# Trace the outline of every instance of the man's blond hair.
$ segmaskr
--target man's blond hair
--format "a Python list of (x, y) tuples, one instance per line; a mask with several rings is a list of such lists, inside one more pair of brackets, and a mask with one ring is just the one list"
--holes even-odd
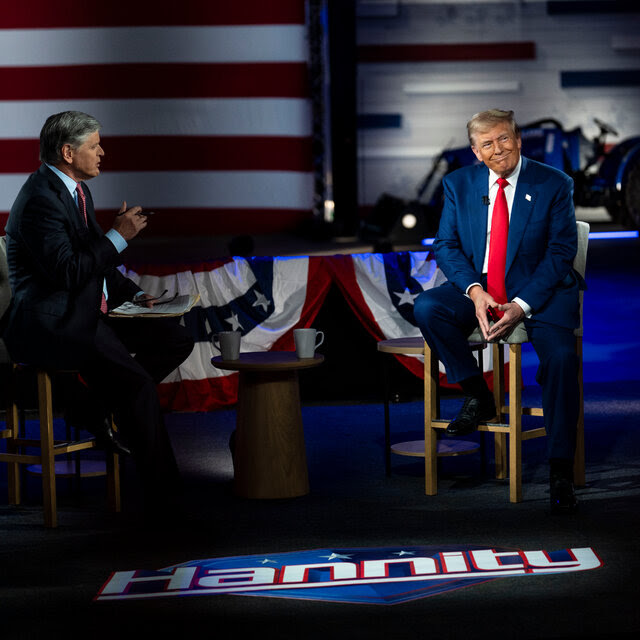
[(471, 118), (467, 124), (467, 129), (469, 141), (472, 147), (474, 146), (474, 136), (479, 133), (484, 133), (498, 125), (503, 123), (507, 123), (516, 137), (520, 137), (520, 129), (515, 120), (514, 111), (511, 110), (507, 111), (499, 109), (490, 109), (476, 114)]

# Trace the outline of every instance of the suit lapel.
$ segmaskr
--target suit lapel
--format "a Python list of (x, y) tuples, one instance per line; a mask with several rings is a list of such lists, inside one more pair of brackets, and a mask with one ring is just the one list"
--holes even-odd
[(51, 171), (43, 164), (41, 170), (47, 178), (51, 186), (64, 206), (74, 227), (81, 231), (85, 228), (84, 222), (82, 218), (82, 214), (79, 210), (71, 194), (65, 185), (56, 174)]
[(537, 185), (531, 182), (531, 172), (529, 168), (527, 159), (523, 157), (521, 170), (519, 175), (513, 202), (512, 207), (509, 228), (505, 274), (509, 270), (516, 256), (523, 238), (525, 229), (527, 225), (537, 199), (538, 193)]
[(488, 205), (484, 204), (483, 198), (488, 195), (488, 169), (483, 165), (479, 165), (473, 183), (471, 191), (471, 199), (468, 205), (471, 211), (470, 222), (471, 227), (469, 231), (472, 242), (475, 269), (480, 273), (482, 270), (486, 248), (487, 225), (488, 213)]

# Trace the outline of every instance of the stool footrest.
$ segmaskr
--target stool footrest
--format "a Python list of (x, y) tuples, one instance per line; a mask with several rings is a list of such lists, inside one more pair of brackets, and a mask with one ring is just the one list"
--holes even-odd
[[(106, 475), (107, 471), (105, 462), (101, 460), (80, 460), (78, 467), (78, 474), (76, 468), (76, 463), (73, 461), (57, 461), (54, 466), (56, 477), (74, 477), (78, 475), (81, 477), (94, 477)], [(34, 464), (27, 467), (27, 472), (36, 475), (42, 475), (42, 465), (38, 464)]]
[(96, 442), (92, 438), (87, 440), (56, 443), (54, 446), (54, 455), (58, 455), (96, 448)]
[[(448, 440), (442, 440), (437, 443), (437, 455), (440, 457), (450, 457), (471, 454), (479, 450), (480, 446), (477, 442), (452, 439)], [(391, 451), (398, 455), (417, 457), (424, 457), (425, 453), (425, 445), (424, 440), (417, 440), (413, 441), (402, 442), (391, 446)]]
[(0, 453), (0, 462), (16, 463), (21, 464), (35, 464), (41, 461), (41, 455), (34, 455), (13, 453), (3, 454)]
[[(508, 433), (510, 429), (509, 425), (505, 423), (484, 423), (479, 425), (477, 431), (485, 432)], [(451, 420), (434, 420), (430, 423), (433, 428), (444, 429), (450, 424)]]
[[(511, 430), (510, 424), (502, 423), (488, 423), (479, 425), (477, 431), (481, 432), (504, 433), (508, 434)], [(547, 435), (544, 427), (535, 428), (521, 431), (522, 440), (527, 440)], [(448, 425), (450, 421), (438, 420), (433, 420), (431, 423), (432, 428), (445, 429)]]

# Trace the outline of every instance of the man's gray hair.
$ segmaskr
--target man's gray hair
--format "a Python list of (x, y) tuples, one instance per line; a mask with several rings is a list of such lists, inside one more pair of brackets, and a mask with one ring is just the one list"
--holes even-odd
[(474, 136), (478, 133), (484, 133), (498, 125), (503, 123), (507, 123), (516, 137), (520, 137), (520, 129), (515, 120), (514, 113), (512, 110), (507, 111), (498, 109), (491, 109), (475, 114), (467, 124), (468, 137), (471, 146), (474, 146)]
[(40, 133), (40, 161), (54, 166), (62, 162), (61, 148), (68, 143), (74, 150), (82, 145), (91, 134), (101, 129), (101, 123), (91, 115), (77, 111), (67, 111), (49, 116), (45, 122)]

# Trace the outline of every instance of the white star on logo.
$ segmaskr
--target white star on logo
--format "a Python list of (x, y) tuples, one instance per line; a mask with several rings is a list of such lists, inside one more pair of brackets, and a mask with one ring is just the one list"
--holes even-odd
[(237, 314), (232, 313), (231, 317), (226, 319), (226, 322), (230, 323), (232, 327), (232, 330), (235, 331), (243, 328), (239, 321), (238, 322), (238, 318)]
[(353, 556), (351, 555), (347, 555), (334, 553), (330, 553), (332, 554), (328, 556), (320, 556), (329, 560), (340, 559), (349, 559)]
[(393, 555), (403, 556), (408, 555), (415, 555), (415, 552), (407, 552), (403, 550), (403, 551), (398, 552), (394, 552)]
[(411, 294), (407, 287), (402, 293), (397, 292), (393, 292), (399, 299), (398, 304), (400, 305), (405, 304), (409, 304), (413, 305), (415, 298), (420, 294)]
[(266, 296), (259, 292), (255, 290), (256, 300), (252, 306), (254, 307), (261, 306), (263, 307), (263, 311), (267, 311), (270, 301), (266, 297)]
[(260, 562), (262, 563), (260, 564), (264, 564), (262, 565), (269, 563), (276, 563), (276, 562), (270, 559), (266, 558)]

